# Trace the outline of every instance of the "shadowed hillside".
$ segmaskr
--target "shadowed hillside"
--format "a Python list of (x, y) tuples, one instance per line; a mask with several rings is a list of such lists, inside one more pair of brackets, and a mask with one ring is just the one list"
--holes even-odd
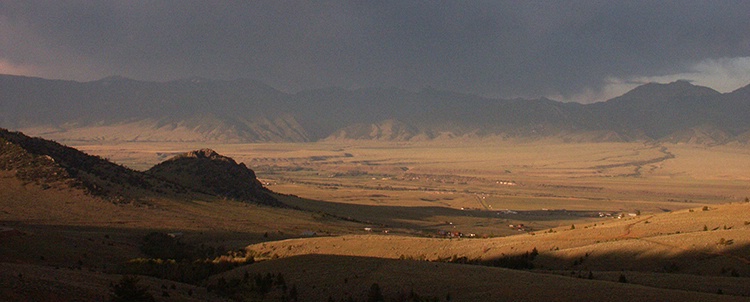
[(201, 150), (180, 155), (154, 167), (146, 173), (132, 170), (96, 156), (88, 155), (75, 149), (47, 140), (29, 137), (19, 132), (11, 132), (0, 128), (0, 169), (14, 172), (16, 177), (26, 182), (35, 183), (45, 188), (54, 187), (74, 187), (81, 188), (93, 195), (116, 201), (144, 200), (152, 197), (187, 198), (198, 193), (274, 206), (283, 206), (283, 204), (270, 195), (270, 191), (264, 188), (255, 176), (254, 172), (242, 164), (236, 163), (233, 159), (219, 155), (211, 150)]
[(233, 159), (220, 155), (211, 149), (201, 149), (176, 156), (149, 169), (146, 173), (181, 185), (203, 193), (236, 200), (249, 201), (272, 206), (285, 206), (270, 195), (270, 191), (263, 187), (253, 171), (242, 163), (238, 164)]
[[(251, 286), (243, 287), (243, 275), (255, 276), (282, 275), (288, 288), (294, 287), (300, 301), (349, 301), (370, 301), (372, 284), (378, 284), (379, 292), (385, 297), (384, 301), (626, 301), (747, 301), (747, 297), (743, 297), (737, 292), (743, 289), (742, 279), (717, 278), (706, 286), (712, 289), (707, 292), (699, 292), (688, 286), (679, 288), (679, 282), (690, 283), (691, 277), (679, 276), (674, 280), (664, 277), (670, 283), (675, 281), (677, 287), (651, 286), (659, 282), (617, 282), (620, 272), (614, 272), (615, 280), (599, 275), (591, 279), (569, 275), (563, 276), (502, 268), (416, 261), (328, 255), (306, 255), (271, 261), (266, 261), (239, 268), (216, 277), (212, 281), (219, 284), (223, 278), (229, 284), (236, 284), (239, 292), (235, 292), (236, 297), (242, 297), (242, 289), (249, 290)], [(272, 301), (282, 295), (281, 287), (271, 287), (263, 301)], [(626, 271), (627, 278), (636, 280), (649, 278)], [(723, 287), (726, 292), (736, 289), (732, 294), (717, 295), (717, 290)]]
[(29, 137), (19, 132), (11, 132), (0, 128), (0, 168), (7, 171), (15, 171), (15, 176), (24, 181), (38, 184), (47, 187), (53, 186), (58, 187), (72, 186), (84, 189), (90, 194), (114, 200), (133, 200), (156, 195), (170, 195), (187, 193), (187, 189), (171, 183), (165, 182), (144, 174), (110, 162), (97, 156), (91, 156), (72, 148), (47, 140)]

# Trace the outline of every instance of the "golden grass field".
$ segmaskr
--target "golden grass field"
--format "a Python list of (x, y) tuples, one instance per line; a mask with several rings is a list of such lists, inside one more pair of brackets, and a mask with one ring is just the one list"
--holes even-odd
[[(744, 201), (750, 194), (750, 147), (736, 145), (710, 146), (646, 143), (568, 143), (557, 141), (458, 140), (435, 142), (393, 142), (347, 141), (306, 143), (247, 144), (66, 142), (70, 146), (141, 171), (176, 154), (207, 147), (247, 165), (284, 202), (301, 210), (271, 208), (221, 200), (152, 200), (145, 204), (114, 205), (72, 190), (44, 190), (17, 180), (9, 173), (0, 175), (0, 220), (2, 227), (17, 229), (24, 235), (3, 237), (0, 253), (5, 258), (0, 296), (17, 297), (36, 291), (36, 297), (46, 301), (57, 292), (24, 286), (20, 274), (55, 285), (62, 291), (76, 291), (87, 297), (107, 297), (108, 282), (118, 279), (108, 267), (143, 255), (138, 250), (139, 239), (151, 231), (184, 232), (184, 241), (247, 251), (261, 261), (210, 278), (239, 278), (245, 273), (282, 273), (307, 301), (344, 300), (349, 296), (361, 301), (372, 283), (379, 283), (386, 297), (394, 298), (411, 291), (446, 301), (538, 301), (544, 299), (563, 301), (747, 301), (750, 293), (750, 205)], [(144, 277), (158, 301), (222, 300), (201, 287)], [(539, 251), (532, 270), (516, 270), (480, 265), (443, 263), (452, 259), (482, 262), (533, 251)], [(164, 285), (177, 284), (170, 298), (158, 297)], [(462, 232), (464, 238), (444, 238), (440, 232)], [(282, 294), (273, 291), (265, 300), (280, 300)], [(65, 278), (89, 280), (71, 284), (59, 281)], [(27, 290), (14, 296), (9, 286)], [(193, 289), (195, 296), (187, 296), (186, 289)], [(617, 282), (623, 274), (628, 283)]]
[[(555, 141), (507, 141), (458, 140), (444, 142), (374, 142), (366, 141), (269, 144), (234, 144), (206, 146), (194, 143), (169, 143), (73, 144), (76, 148), (108, 158), (130, 167), (143, 170), (175, 154), (207, 146), (248, 165), (273, 191), (349, 206), (340, 211), (326, 203), (311, 207), (316, 210), (334, 211), (337, 215), (349, 216), (347, 210), (366, 211), (369, 217), (380, 218), (378, 207), (396, 207), (406, 217), (397, 217), (401, 222), (422, 227), (450, 222), (464, 231), (489, 235), (508, 235), (507, 230), (495, 230), (500, 226), (522, 221), (536, 230), (565, 225), (577, 220), (587, 221), (598, 212), (625, 213), (656, 213), (712, 204), (740, 201), (750, 194), (750, 149), (742, 146), (721, 146), (709, 147), (693, 145), (627, 143), (566, 143)], [(503, 210), (522, 211), (515, 215), (501, 214), (494, 216), (505, 218), (500, 225), (497, 219), (487, 219), (487, 213)], [(382, 218), (397, 226), (392, 208)], [(435, 215), (426, 218), (424, 208), (437, 210)], [(454, 214), (463, 208), (465, 214)]]

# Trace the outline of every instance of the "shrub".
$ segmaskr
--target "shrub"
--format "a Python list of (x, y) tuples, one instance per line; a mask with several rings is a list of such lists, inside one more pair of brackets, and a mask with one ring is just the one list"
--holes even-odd
[(134, 259), (121, 265), (118, 270), (120, 273), (129, 274), (146, 275), (169, 280), (193, 284), (199, 284), (211, 275), (230, 270), (239, 266), (253, 262), (233, 262), (223, 261), (215, 262), (208, 260), (184, 261), (179, 262), (172, 260), (165, 261), (160, 259)]
[(293, 284), (291, 288), (289, 293), (289, 297), (294, 301), (298, 301), (298, 292), (296, 284)]
[(144, 237), (140, 248), (143, 253), (153, 258), (181, 260), (187, 258), (189, 252), (187, 246), (165, 233), (153, 232)]
[(380, 302), (384, 301), (384, 297), (383, 296), (380, 288), (378, 284), (379, 283), (373, 283), (371, 286), (367, 296), (367, 301), (370, 302)]
[(740, 277), (740, 275), (737, 271), (736, 269), (732, 268), (730, 271), (730, 276), (735, 277)]
[(137, 277), (131, 276), (124, 276), (118, 283), (111, 286), (113, 292), (110, 301), (115, 302), (139, 302), (143, 301), (147, 302), (151, 302), (155, 301), (154, 297), (148, 292), (148, 288), (138, 284), (139, 280)]
[(222, 246), (218, 247), (207, 246), (202, 244), (198, 246), (181, 242), (179, 238), (176, 238), (165, 233), (157, 232), (152, 232), (142, 238), (141, 243), (140, 250), (151, 258), (160, 259), (170, 259), (178, 261), (186, 260), (191, 261), (201, 259), (212, 258), (221, 256), (228, 251)]
[(539, 255), (538, 251), (535, 247), (531, 252), (527, 252), (523, 254), (513, 255), (504, 255), (500, 258), (483, 263), (486, 265), (514, 269), (533, 269), (534, 267), (533, 260)]

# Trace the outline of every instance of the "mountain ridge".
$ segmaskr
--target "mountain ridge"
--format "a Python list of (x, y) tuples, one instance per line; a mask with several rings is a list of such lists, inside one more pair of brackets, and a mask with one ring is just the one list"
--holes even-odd
[[(666, 84), (648, 83), (607, 101), (590, 104), (564, 103), (545, 98), (533, 99), (496, 99), (429, 88), (416, 92), (393, 88), (365, 88), (349, 90), (334, 87), (286, 93), (254, 80), (218, 81), (200, 78), (191, 78), (166, 82), (148, 82), (119, 77), (112, 77), (90, 82), (80, 82), (0, 75), (0, 101), (5, 109), (0, 114), (0, 127), (14, 129), (60, 141), (88, 141), (105, 140), (128, 141), (181, 141), (241, 143), (252, 142), (307, 142), (328, 139), (385, 140), (431, 140), (472, 135), (483, 137), (554, 137), (562, 134), (614, 132), (608, 138), (618, 137), (623, 140), (669, 140), (676, 134), (684, 135), (689, 129), (708, 125), (728, 134), (727, 138), (706, 141), (732, 142), (750, 129), (750, 123), (741, 113), (750, 111), (750, 85), (726, 94), (682, 80)], [(390, 136), (375, 132), (370, 135), (363, 133), (365, 128), (375, 129), (383, 126), (384, 121), (398, 121), (403, 134)]]

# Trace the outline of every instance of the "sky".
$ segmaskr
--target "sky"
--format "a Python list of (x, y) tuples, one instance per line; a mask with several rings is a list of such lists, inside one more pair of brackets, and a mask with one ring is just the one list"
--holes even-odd
[(328, 87), (351, 89), (370, 87), (399, 88), (416, 91), (429, 87), (496, 98), (547, 98), (586, 103), (606, 100), (646, 82), (669, 82), (682, 79), (727, 93), (750, 83), (750, 1), (667, 1), (645, 0), (613, 1), (295, 1), (141, 1), (137, 0), (109, 1), (20, 1), (0, 0), (0, 73), (82, 81), (91, 81), (114, 75), (149, 81), (166, 81), (195, 77), (223, 80), (254, 79), (286, 92)]

